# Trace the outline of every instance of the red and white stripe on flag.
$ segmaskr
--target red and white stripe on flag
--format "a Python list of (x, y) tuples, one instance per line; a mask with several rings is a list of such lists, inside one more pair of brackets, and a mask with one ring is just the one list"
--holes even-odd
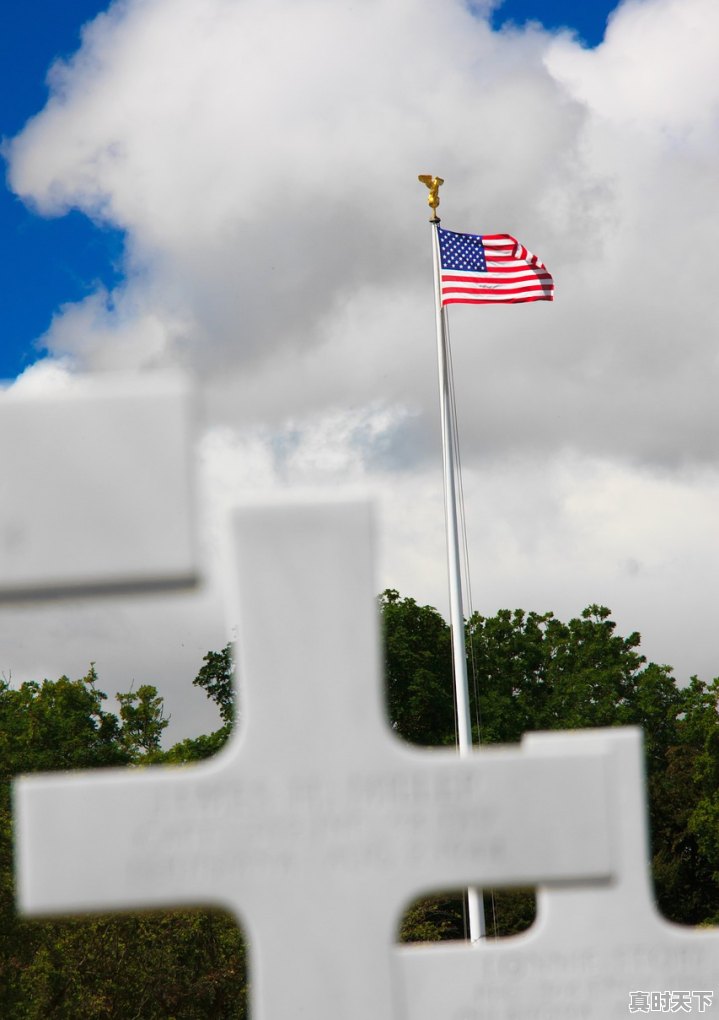
[(516, 303), (554, 299), (554, 285), (552, 277), (540, 259), (509, 234), (491, 234), (486, 235), (463, 235), (481, 241), (484, 251), (485, 268), (458, 268), (456, 258), (453, 266), (446, 266), (442, 258), (441, 281), (442, 304), (463, 303), (475, 304)]

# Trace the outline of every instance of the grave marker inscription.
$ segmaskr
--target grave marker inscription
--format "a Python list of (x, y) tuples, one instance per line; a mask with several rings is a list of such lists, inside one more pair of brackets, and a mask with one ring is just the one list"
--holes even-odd
[(555, 883), (538, 889), (538, 915), (534, 927), (521, 936), (495, 941), (490, 939), (472, 948), (457, 945), (399, 950), (411, 1020), (608, 1020), (654, 1012), (719, 1015), (719, 929), (698, 930), (671, 924), (657, 914), (651, 890), (641, 734), (634, 728), (525, 736), (524, 745), (538, 753), (564, 751), (570, 759), (572, 743), (611, 751), (610, 800), (616, 869), (611, 883)]
[(233, 524), (237, 552), (230, 568), (237, 581), (242, 725), (226, 750), (208, 763), (180, 769), (118, 770), (84, 776), (33, 776), (20, 779), (15, 788), (19, 900), (22, 911), (35, 915), (211, 903), (232, 909), (250, 933), (255, 1020), (305, 1016), (318, 1020), (394, 1020), (406, 1015), (392, 944), (402, 907), (414, 896), (433, 888), (608, 878), (612, 871), (606, 747), (572, 745), (576, 752), (511, 749), (488, 750), (461, 761), (453, 751), (419, 751), (397, 741), (383, 717), (368, 508), (363, 505), (252, 509), (236, 514)]

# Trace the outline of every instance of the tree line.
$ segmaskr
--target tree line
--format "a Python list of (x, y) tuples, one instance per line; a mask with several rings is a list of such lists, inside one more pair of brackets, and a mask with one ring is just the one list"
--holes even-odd
[[(243, 708), (234, 695), (231, 645), (208, 652), (194, 681), (217, 706), (221, 724), (216, 731), (163, 748), (162, 737), (168, 723), (162, 698), (150, 683), (117, 695), (119, 713), (108, 712), (94, 664), (83, 678), (13, 684), (0, 680), (0, 1015), (15, 1020), (77, 1019), (100, 1020), (244, 1020), (248, 1015), (248, 947), (232, 917), (217, 911), (169, 911), (46, 921), (19, 920), (13, 900), (11, 779), (16, 774), (47, 770), (191, 763), (211, 756), (225, 743)], [(475, 743), (514, 743), (527, 731), (634, 724), (644, 728), (653, 878), (658, 907), (668, 919), (690, 925), (719, 924), (719, 678), (707, 683), (695, 677), (684, 687), (677, 686), (671, 667), (648, 662), (640, 651), (640, 634), (618, 635), (609, 609), (592, 604), (576, 618), (563, 623), (552, 614), (503, 610), (487, 618), (476, 613), (467, 623), (467, 649)], [(423, 746), (451, 746), (455, 741), (450, 630), (438, 611), (388, 588), (378, 599), (382, 621), (388, 721), (399, 737)], [(464, 936), (463, 899), (458, 892), (442, 890), (411, 905), (398, 924), (398, 939), (430, 941)], [(485, 890), (489, 935), (506, 936), (527, 928), (534, 916), (533, 890)]]

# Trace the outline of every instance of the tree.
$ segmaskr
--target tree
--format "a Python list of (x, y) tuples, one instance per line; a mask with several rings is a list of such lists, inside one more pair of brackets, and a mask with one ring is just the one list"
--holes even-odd
[[(173, 911), (46, 922), (22, 921), (15, 914), (12, 861), (12, 841), (9, 780), (16, 772), (126, 765), (163, 760), (159, 740), (166, 723), (162, 701), (154, 687), (145, 684), (133, 692), (119, 695), (121, 721), (102, 707), (107, 696), (97, 688), (97, 675), (93, 664), (83, 679), (27, 683), (14, 690), (5, 680), (0, 685), (0, 1016), (15, 1020), (126, 1020), (129, 1016), (151, 1020), (205, 1020), (241, 1020), (246, 1014), (247, 981), (246, 946), (241, 932), (232, 918), (216, 911)], [(186, 760), (177, 752), (174, 760)]]
[(13, 904), (12, 838), (10, 800), (10, 778), (17, 773), (53, 769), (86, 768), (126, 764), (129, 756), (121, 744), (119, 723), (114, 715), (103, 710), (104, 692), (97, 689), (95, 668), (91, 666), (86, 676), (74, 681), (64, 676), (56, 681), (28, 682), (13, 690), (7, 681), (0, 682), (0, 1015), (11, 1017), (34, 1016), (27, 986), (28, 975), (35, 961), (41, 961), (47, 948), (47, 935), (42, 926), (18, 921)]
[(395, 589), (386, 589), (378, 599), (383, 626), (384, 656), (387, 712), (393, 729), (406, 740), (423, 745), (440, 745), (454, 742), (454, 711), (451, 657), (451, 641), (449, 629), (440, 614), (432, 607), (418, 605), (414, 599), (401, 597)]
[(236, 714), (234, 677), (234, 660), (232, 644), (228, 643), (220, 652), (209, 651), (203, 658), (204, 664), (193, 681), (193, 685), (201, 687), (218, 708), (223, 725), (208, 735), (202, 735), (196, 738), (189, 738), (175, 745), (162, 757), (166, 763), (179, 763), (203, 760), (215, 754), (224, 746), (230, 735)]
[(208, 697), (217, 705), (223, 724), (228, 727), (232, 725), (235, 715), (234, 670), (233, 646), (229, 643), (219, 652), (209, 651), (203, 658), (204, 665), (193, 681), (193, 685), (203, 688)]
[[(494, 616), (473, 615), (467, 625), (468, 671), (475, 743), (516, 743), (525, 732), (634, 724), (643, 727), (647, 777), (653, 872), (658, 906), (669, 919), (693, 925), (719, 917), (719, 679), (708, 686), (695, 678), (684, 691), (677, 686), (670, 667), (648, 662), (640, 652), (640, 634), (618, 635), (608, 608), (592, 604), (565, 624), (550, 613), (501, 610)], [(432, 607), (420, 607), (411, 599), (404, 599), (391, 589), (379, 597), (384, 629), (390, 719), (399, 735), (418, 744), (454, 743), (454, 721), (447, 707), (451, 698), (450, 629)], [(509, 933), (531, 923), (533, 909), (530, 895), (499, 890), (495, 895), (502, 932)], [(422, 904), (414, 930), (405, 931), (405, 937), (426, 936), (427, 924), (437, 924), (436, 931), (446, 931), (446, 909), (437, 923), (437, 900)], [(487, 901), (487, 918), (494, 912)]]
[(655, 886), (660, 907), (668, 917), (686, 924), (719, 923), (719, 715), (717, 709), (719, 694), (719, 678), (707, 684), (694, 676), (687, 687), (680, 691), (681, 702), (674, 739), (667, 748), (665, 769), (653, 768), (649, 776)]
[(96, 687), (97, 676), (92, 663), (86, 676), (73, 682), (65, 676), (56, 681), (26, 682), (14, 690), (4, 679), (0, 685), (0, 771), (5, 778), (17, 773), (50, 769), (99, 767), (127, 763), (128, 757), (119, 739), (120, 727), (116, 715), (104, 711), (102, 705), (108, 696)]
[(162, 735), (169, 722), (164, 716), (164, 702), (153, 685), (141, 685), (137, 690), (124, 693), (117, 693), (116, 697), (120, 705), (121, 731), (121, 741), (133, 761), (143, 759), (149, 761), (158, 758)]
[[(593, 605), (567, 623), (560, 622), (552, 613), (542, 614), (503, 610), (488, 619), (476, 614), (469, 620), (470, 672), (477, 679), (472, 690), (472, 701), (476, 704), (478, 691), (481, 714), (481, 740), (486, 743), (518, 741), (524, 732), (541, 729), (565, 729), (618, 725), (638, 721), (637, 686), (645, 666), (645, 658), (637, 652), (641, 637), (635, 632), (625, 639), (614, 633), (616, 627), (607, 608)], [(651, 666), (655, 674), (662, 668)]]

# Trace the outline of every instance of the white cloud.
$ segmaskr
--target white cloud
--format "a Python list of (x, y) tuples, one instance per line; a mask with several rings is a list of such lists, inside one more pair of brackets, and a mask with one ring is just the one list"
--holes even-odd
[(713, 282), (718, 83), (713, 42), (719, 28), (719, 7), (711, 0), (629, 0), (614, 11), (602, 46), (585, 50), (570, 36), (533, 28), (496, 32), (459, 0), (437, 5), (421, 0), (343, 4), (320, 0), (126, 0), (87, 26), (79, 54), (51, 72), (53, 96), (9, 148), (11, 186), (47, 215), (75, 207), (126, 231), (126, 278), (118, 289), (60, 309), (44, 343), (76, 370), (152, 367), (170, 362), (193, 367), (202, 381), (208, 426), (201, 450), (209, 490), (218, 504), (241, 492), (291, 492), (302, 486), (370, 486), (382, 505), (382, 582), (444, 606), (442, 526), (429, 237), (418, 172), (440, 172), (446, 180), (440, 212), (452, 229), (514, 232), (546, 261), (556, 277), (555, 304), (451, 311), (476, 596), (485, 612), (504, 604), (574, 613), (593, 600), (616, 608), (622, 627), (644, 631), (648, 655), (706, 675), (719, 672), (711, 639), (717, 556), (711, 510), (717, 494), (717, 311)]
[(27, 395), (36, 395), (40, 396), (50, 393), (67, 390), (76, 383), (77, 377), (73, 375), (67, 359), (48, 359), (40, 360), (27, 367), (17, 378), (3, 387), (3, 392), (22, 396)]
[(687, 4), (671, 0), (626, 0), (609, 19), (605, 43), (593, 51), (579, 50), (565, 38), (559, 39), (549, 50), (548, 65), (554, 76), (567, 85), (572, 95), (588, 105), (596, 115), (607, 118), (614, 125), (623, 124), (647, 137), (659, 132), (666, 142), (680, 144), (683, 149), (695, 139), (702, 149), (708, 142), (716, 146), (716, 121), (719, 98), (719, 80), (709, 73), (715, 54), (716, 5), (710, 0), (691, 0)]

